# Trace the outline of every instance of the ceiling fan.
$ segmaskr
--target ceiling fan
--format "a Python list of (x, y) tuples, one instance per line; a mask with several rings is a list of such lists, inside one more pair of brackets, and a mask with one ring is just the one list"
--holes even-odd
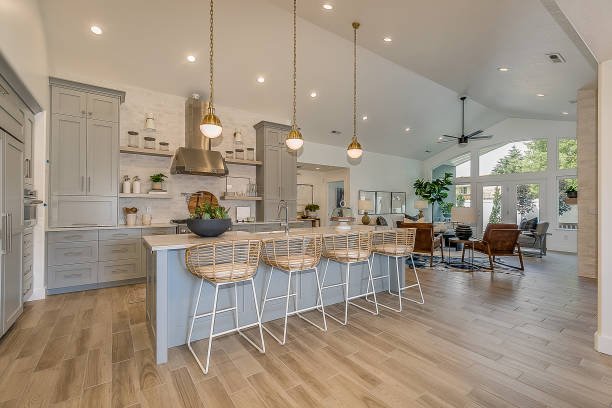
[(465, 136), (465, 100), (467, 99), (466, 95), (459, 98), (462, 102), (462, 131), (461, 136), (442, 135), (438, 139), (438, 143), (446, 143), (453, 142), (456, 140), (459, 145), (463, 147), (467, 145), (470, 140), (474, 140), (491, 139), (493, 135), (480, 135), (485, 131), (479, 130), (475, 131)]

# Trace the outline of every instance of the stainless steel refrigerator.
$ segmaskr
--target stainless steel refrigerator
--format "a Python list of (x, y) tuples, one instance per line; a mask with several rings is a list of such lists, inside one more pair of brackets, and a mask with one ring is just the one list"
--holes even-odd
[(24, 222), (23, 191), (24, 167), (24, 144), (14, 137), (0, 128), (0, 201), (1, 229), (0, 238), (1, 242), (0, 261), (0, 336), (4, 335), (16, 321), (23, 311), (22, 284), (22, 253)]

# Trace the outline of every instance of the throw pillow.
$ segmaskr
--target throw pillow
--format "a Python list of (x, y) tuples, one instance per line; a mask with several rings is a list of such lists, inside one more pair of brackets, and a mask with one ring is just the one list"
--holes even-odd
[(525, 223), (524, 228), (526, 230), (534, 230), (537, 226), (538, 222), (538, 218), (536, 217), (529, 220)]

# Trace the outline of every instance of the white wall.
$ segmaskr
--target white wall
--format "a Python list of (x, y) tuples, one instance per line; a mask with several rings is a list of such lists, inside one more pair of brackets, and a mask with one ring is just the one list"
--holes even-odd
[(411, 212), (415, 198), (412, 186), (415, 180), (421, 176), (422, 161), (395, 156), (380, 154), (367, 151), (367, 145), (361, 159), (356, 162), (348, 159), (345, 148), (309, 142), (306, 140), (298, 158), (299, 162), (345, 167), (349, 168), (350, 176), (349, 191), (346, 195), (346, 205), (351, 207), (357, 213), (358, 190), (375, 190), (401, 192), (407, 192), (407, 211)]
[(600, 64), (599, 69), (598, 94), (598, 116), (599, 120), (598, 135), (598, 184), (599, 214), (598, 231), (599, 237), (598, 246), (598, 330), (595, 336), (595, 348), (600, 352), (612, 355), (612, 254), (610, 250), (612, 238), (609, 232), (612, 228), (612, 214), (608, 210), (612, 201), (612, 183), (608, 180), (612, 172), (612, 162), (609, 157), (612, 151), (612, 59)]
[[(43, 109), (35, 118), (34, 139), (34, 155), (33, 159), (35, 182), (35, 189), (39, 191), (39, 196), (44, 197), (46, 186), (46, 174), (44, 161), (46, 157), (47, 110), (50, 104), (49, 99), (47, 49), (44, 30), (37, 0), (0, 0), (0, 51)], [(38, 299), (44, 297), (44, 261), (45, 257), (44, 230), (45, 221), (44, 216), (44, 211), (39, 211), (38, 225), (34, 229), (33, 293), (29, 300)]]
[[(455, 145), (423, 162), (423, 174), (430, 175), (432, 170), (436, 166), (462, 154), (471, 153), (472, 161), (472, 177), (457, 179), (456, 184), (471, 183), (474, 190), (474, 183), (490, 181), (491, 182), (503, 180), (527, 182), (531, 180), (538, 181), (542, 180), (546, 203), (540, 210), (540, 220), (549, 222), (552, 235), (548, 239), (548, 248), (552, 250), (571, 252), (577, 252), (577, 233), (573, 230), (566, 230), (557, 228), (557, 208), (558, 192), (557, 177), (563, 175), (576, 175), (576, 170), (557, 171), (557, 139), (562, 138), (576, 138), (576, 123), (572, 121), (557, 121), (511, 118), (503, 121), (485, 130), (484, 134), (490, 134), (494, 135), (493, 139), (479, 142), (471, 142), (465, 149)], [(478, 151), (488, 146), (501, 144), (507, 142), (529, 140), (533, 139), (548, 139), (548, 168), (545, 172), (506, 176), (473, 176), (478, 174)]]

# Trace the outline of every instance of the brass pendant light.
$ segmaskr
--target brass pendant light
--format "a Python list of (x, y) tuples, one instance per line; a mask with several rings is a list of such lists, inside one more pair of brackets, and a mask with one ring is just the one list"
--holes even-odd
[(286, 138), (285, 142), (288, 148), (292, 150), (299, 150), (303, 145), (304, 141), (302, 135), (297, 126), (296, 121), (296, 87), (297, 81), (296, 76), (297, 54), (297, 27), (296, 23), (297, 17), (297, 0), (293, 0), (293, 5), (293, 106), (292, 127)]
[(209, 56), (210, 60), (209, 64), (210, 68), (209, 84), (210, 90), (210, 94), (206, 109), (206, 113), (201, 120), (200, 127), (201, 132), (208, 138), (215, 138), (221, 135), (222, 131), (222, 125), (220, 120), (215, 113), (213, 101), (214, 93), (214, 67), (213, 63), (214, 51), (214, 0), (210, 0), (210, 35)]
[(357, 67), (357, 30), (360, 26), (360, 22), (353, 22), (352, 26), (354, 30), (354, 64), (353, 87), (353, 136), (351, 141), (347, 148), (347, 153), (349, 157), (353, 159), (357, 159), (361, 157), (363, 153), (362, 147), (357, 138)]

